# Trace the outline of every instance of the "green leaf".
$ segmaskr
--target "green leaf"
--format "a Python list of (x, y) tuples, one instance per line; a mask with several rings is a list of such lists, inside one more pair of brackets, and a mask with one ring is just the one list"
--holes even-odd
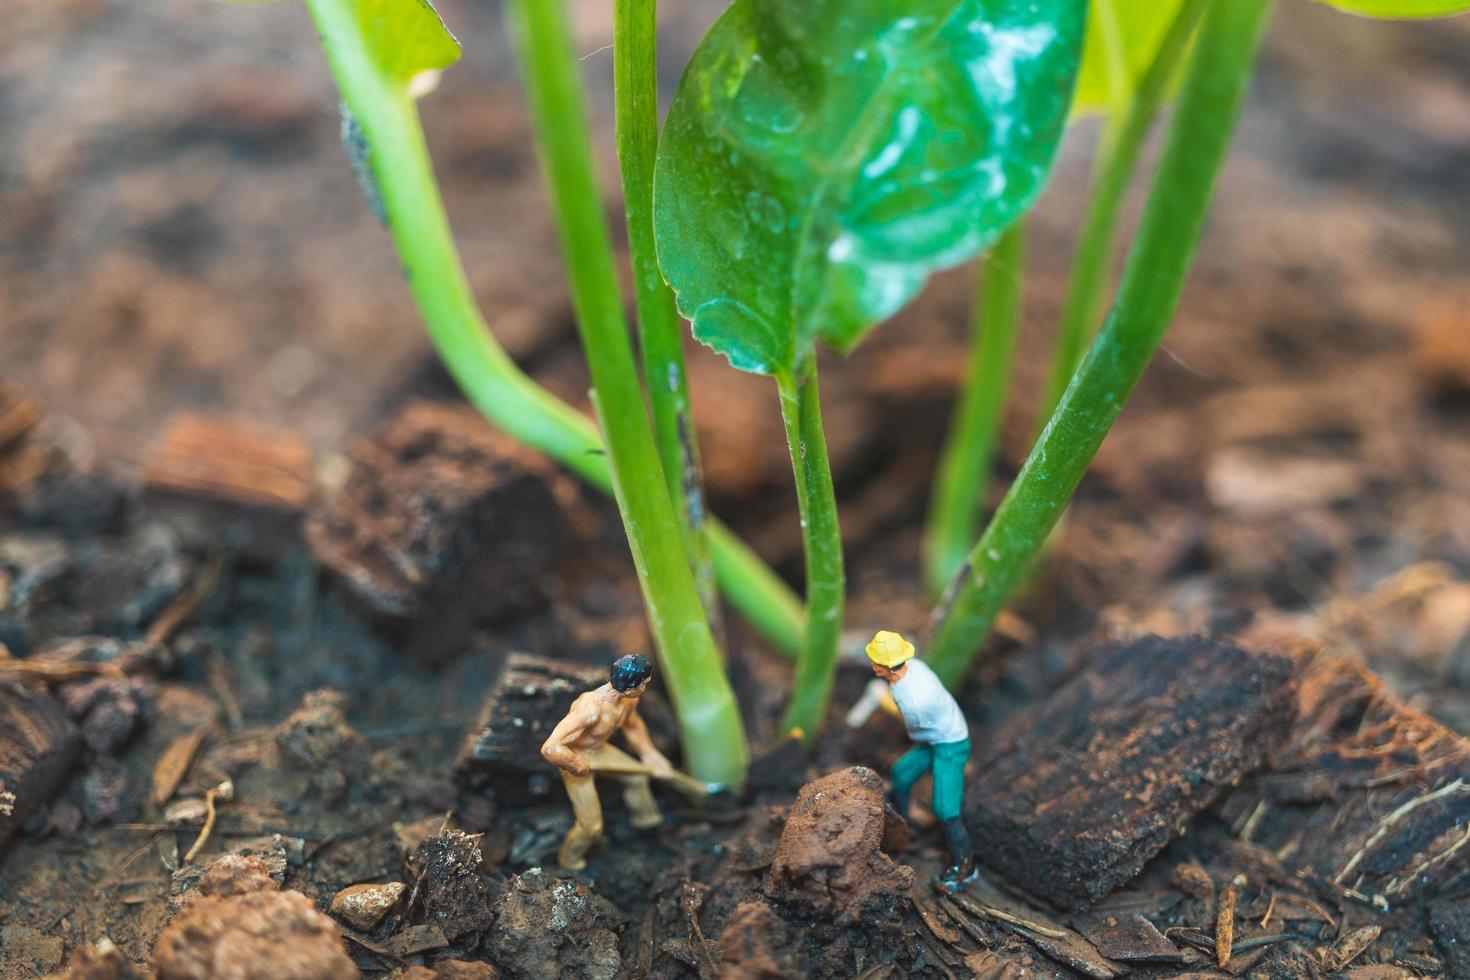
[(1387, 19), (1425, 19), (1450, 16), (1470, 11), (1470, 3), (1465, 0), (1318, 0), (1340, 10), (1364, 16)]
[(1082, 59), (1073, 107), (1073, 115), (1111, 112), (1127, 104), (1143, 75), (1152, 63), (1166, 31), (1178, 13), (1183, 0), (1092, 0), (1088, 15)]
[[(351, 13), (357, 24), (364, 52), (369, 59), (373, 70), (381, 79), (395, 84), (411, 94), (417, 94), (415, 82), (427, 73), (447, 68), (458, 60), (461, 49), (458, 41), (447, 29), (435, 8), (426, 0), (350, 0)], [(324, 38), (324, 43), (330, 48), (332, 38)]]
[(1086, 0), (736, 0), (709, 32), (689, 64), (668, 115), (655, 170), (655, 225), (660, 265), (697, 337), (744, 370), (770, 374), (788, 371), (809, 357), (817, 336), (843, 351), (916, 295), (932, 272), (963, 262), (988, 246), (1033, 203), (1045, 183), (1067, 117), (1081, 45)]

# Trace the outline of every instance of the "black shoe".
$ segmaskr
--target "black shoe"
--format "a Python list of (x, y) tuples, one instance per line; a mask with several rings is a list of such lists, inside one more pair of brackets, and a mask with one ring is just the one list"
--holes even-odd
[(959, 893), (965, 891), (969, 885), (977, 879), (979, 874), (972, 860), (966, 859), (959, 864), (952, 866), (939, 875), (936, 880), (941, 887), (951, 893)]

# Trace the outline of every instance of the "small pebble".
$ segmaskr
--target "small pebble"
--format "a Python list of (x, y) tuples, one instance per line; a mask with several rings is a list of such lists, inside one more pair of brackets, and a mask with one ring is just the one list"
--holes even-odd
[(401, 882), (354, 884), (338, 892), (333, 899), (331, 905), (332, 914), (356, 930), (363, 932), (370, 931), (380, 923), (391, 908), (399, 902), (407, 890), (407, 886)]

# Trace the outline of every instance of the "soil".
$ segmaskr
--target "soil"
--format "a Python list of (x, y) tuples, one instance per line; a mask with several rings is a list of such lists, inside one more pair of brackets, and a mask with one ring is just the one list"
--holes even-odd
[[(1177, 323), (1079, 492), (1046, 567), (998, 630), (963, 693), (975, 748), (966, 807), (985, 875), (958, 898), (931, 890), (944, 845), (922, 812), (905, 828), (883, 812), (880, 781), (905, 743), (896, 720), (881, 713), (849, 730), (840, 717), (868, 679), (857, 646), (876, 627), (923, 635), (930, 604), (918, 585), (918, 537), (935, 456), (964, 359), (970, 272), (941, 275), (921, 300), (824, 373), (826, 414), (849, 560), (851, 648), (815, 755), (774, 738), (790, 670), (730, 614), (729, 663), (757, 754), (747, 792), (701, 811), (660, 790), (666, 826), (640, 833), (606, 791), (609, 841), (577, 876), (553, 866), (569, 817), (553, 773), (515, 765), (507, 728), (540, 726), (599, 664), (649, 645), (631, 567), (611, 505), (468, 417), (426, 344), (387, 242), (342, 163), (332, 89), (301, 7), (20, 0), (0, 41), (0, 548), (0, 782), (0, 977), (70, 976), (731, 977), (825, 976), (1470, 977), (1470, 441), (1470, 61), (1467, 22), (1379, 25), (1304, 2), (1282, 3)], [(424, 105), (426, 127), (474, 287), (498, 336), (543, 384), (582, 404), (587, 386), (497, 7), (443, 2), (467, 54)], [(795, 583), (801, 556), (779, 416), (768, 385), (691, 348), (692, 389), (713, 507)], [(1096, 128), (1076, 126), (1032, 227), (1024, 329), (997, 484), (1012, 476), (1028, 444)], [(609, 136), (610, 10), (585, 8), (578, 23), (599, 131)], [(718, 6), (705, 2), (665, 13), (668, 82)]]

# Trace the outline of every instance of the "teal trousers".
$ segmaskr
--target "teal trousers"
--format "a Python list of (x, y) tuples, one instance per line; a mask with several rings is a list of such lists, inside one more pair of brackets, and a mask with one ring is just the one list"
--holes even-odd
[(908, 803), (913, 785), (927, 772), (933, 771), (932, 811), (941, 821), (960, 817), (964, 791), (964, 770), (969, 757), (970, 740), (964, 739), (958, 741), (934, 744), (918, 743), (895, 763), (892, 773), (893, 792), (896, 799)]

